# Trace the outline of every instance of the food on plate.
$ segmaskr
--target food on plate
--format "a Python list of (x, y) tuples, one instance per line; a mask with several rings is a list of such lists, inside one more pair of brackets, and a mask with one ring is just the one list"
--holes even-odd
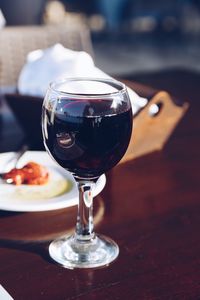
[(34, 162), (30, 162), (21, 168), (15, 168), (4, 174), (3, 179), (8, 180), (12, 183), (16, 185), (26, 184), (31, 185), (42, 185), (47, 183), (49, 178), (49, 173), (46, 167), (45, 167), (40, 164)]

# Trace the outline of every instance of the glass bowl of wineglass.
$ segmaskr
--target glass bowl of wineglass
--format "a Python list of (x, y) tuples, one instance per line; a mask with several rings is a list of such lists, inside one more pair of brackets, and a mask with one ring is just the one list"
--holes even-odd
[(93, 187), (100, 176), (115, 166), (121, 159), (125, 153), (130, 140), (132, 129), (132, 112), (130, 100), (127, 91), (126, 86), (122, 83), (113, 79), (75, 78), (70, 78), (52, 82), (48, 89), (43, 103), (42, 114), (42, 129), (45, 148), (52, 158), (62, 167), (68, 171), (74, 176), (79, 192), (79, 200), (77, 218), (74, 235), (58, 238), (51, 243), (49, 247), (49, 252), (52, 259), (63, 266), (70, 269), (77, 268), (95, 268), (107, 265), (116, 259), (119, 253), (118, 245), (110, 238), (95, 233), (93, 223)]

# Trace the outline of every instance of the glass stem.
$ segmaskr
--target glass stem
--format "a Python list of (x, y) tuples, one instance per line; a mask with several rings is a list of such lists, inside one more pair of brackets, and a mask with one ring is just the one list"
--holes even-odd
[(93, 221), (93, 202), (92, 187), (94, 183), (92, 182), (87, 182), (79, 181), (78, 183), (79, 195), (79, 199), (78, 212), (77, 219), (75, 236), (77, 240), (82, 241), (89, 241), (94, 238), (94, 234), (93, 229), (94, 228)]

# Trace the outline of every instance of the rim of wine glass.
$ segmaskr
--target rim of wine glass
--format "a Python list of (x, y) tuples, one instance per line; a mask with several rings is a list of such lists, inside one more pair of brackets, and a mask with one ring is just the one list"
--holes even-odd
[[(111, 97), (116, 95), (119, 94), (127, 93), (127, 89), (125, 84), (117, 80), (110, 78), (106, 79), (104, 78), (100, 78), (80, 77), (70, 77), (72, 78), (68, 78), (58, 79), (54, 81), (49, 84), (49, 88), (55, 92), (65, 96), (69, 95), (70, 97), (74, 96), (75, 97), (80, 97), (84, 98), (89, 96), (91, 98), (95, 98), (100, 96), (107, 97)], [(100, 93), (96, 94), (92, 93), (73, 93), (56, 89), (56, 85), (61, 84), (65, 82), (71, 82), (74, 81), (90, 81), (106, 83), (108, 84), (111, 83), (115, 84), (115, 86), (113, 86), (119, 90), (108, 93)]]

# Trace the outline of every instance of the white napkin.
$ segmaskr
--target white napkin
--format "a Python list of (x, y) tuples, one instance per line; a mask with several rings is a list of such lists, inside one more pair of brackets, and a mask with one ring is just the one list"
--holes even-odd
[[(28, 54), (26, 63), (22, 69), (19, 77), (18, 84), (18, 90), (20, 94), (30, 95), (35, 96), (44, 97), (45, 93), (50, 82), (60, 78), (79, 77), (106, 78), (110, 78), (110, 76), (103, 72), (103, 71), (96, 67), (92, 58), (89, 54), (83, 51), (75, 51), (65, 48), (61, 44), (57, 44), (49, 48), (42, 50), (36, 50)], [(128, 88), (129, 95), (132, 103), (133, 114), (138, 113), (136, 112), (147, 104), (147, 99), (141, 97), (136, 94), (132, 89)]]

